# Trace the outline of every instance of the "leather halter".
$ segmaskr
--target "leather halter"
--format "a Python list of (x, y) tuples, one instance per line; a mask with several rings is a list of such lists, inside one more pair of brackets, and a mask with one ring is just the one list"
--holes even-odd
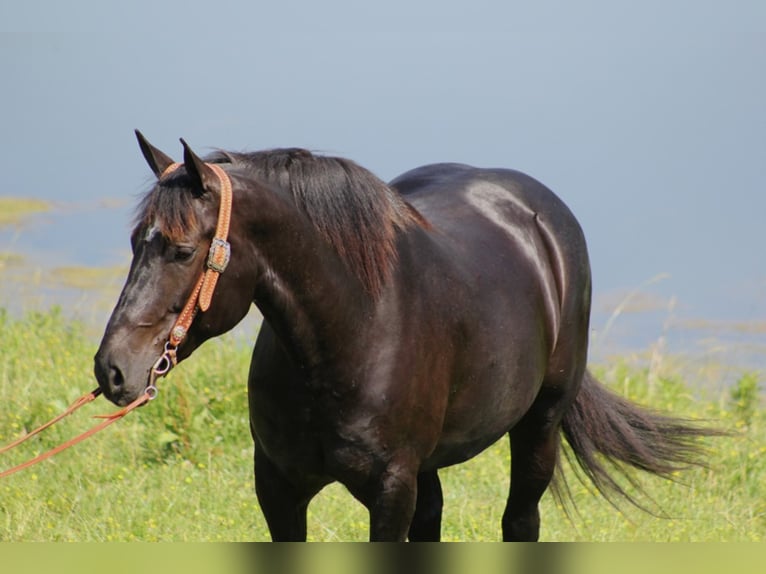
[[(198, 310), (205, 312), (210, 306), (219, 275), (225, 270), (230, 259), (230, 245), (227, 240), (230, 224), (232, 205), (232, 188), (230, 179), (224, 170), (216, 164), (206, 164), (217, 175), (220, 185), (220, 199), (218, 219), (215, 235), (211, 243), (205, 270), (201, 274), (187, 302), (170, 332), (168, 343), (173, 347), (177, 348), (185, 338), (189, 328)], [(164, 170), (160, 177), (160, 181), (169, 174), (176, 170), (182, 164), (173, 163)]]
[[(158, 392), (156, 385), (157, 379), (166, 375), (177, 363), (177, 348), (183, 342), (198, 311), (206, 312), (210, 306), (219, 275), (226, 269), (230, 259), (230, 245), (227, 240), (230, 224), (232, 205), (232, 187), (230, 179), (224, 170), (216, 164), (205, 164), (218, 176), (220, 187), (220, 203), (216, 231), (209, 250), (206, 266), (196, 283), (189, 298), (170, 331), (162, 353), (150, 370), (147, 386), (144, 393), (127, 406), (111, 414), (95, 416), (105, 420), (79, 435), (36, 457), (0, 473), (1, 479), (47, 459), (60, 452), (86, 439), (119, 420), (138, 407), (154, 399)], [(62, 413), (20, 438), (0, 448), (0, 454), (24, 442), (92, 401), (102, 393), (99, 387), (79, 398)], [(172, 163), (160, 176), (160, 181), (182, 164)]]
[[(177, 349), (185, 338), (198, 311), (206, 312), (209, 308), (219, 275), (226, 269), (230, 259), (230, 245), (227, 241), (232, 209), (232, 189), (231, 180), (223, 169), (216, 164), (204, 164), (211, 169), (219, 179), (220, 197), (218, 220), (214, 237), (209, 250), (205, 269), (200, 275), (186, 303), (170, 331), (162, 353), (150, 370), (149, 379), (145, 393), (151, 401), (158, 392), (155, 381), (166, 374), (177, 364)], [(173, 162), (162, 173), (159, 178), (159, 182), (183, 164)]]

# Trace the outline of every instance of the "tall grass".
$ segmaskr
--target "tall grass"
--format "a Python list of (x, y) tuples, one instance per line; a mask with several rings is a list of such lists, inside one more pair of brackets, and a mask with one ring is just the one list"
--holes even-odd
[[(246, 390), (250, 343), (230, 335), (208, 343), (162, 381), (159, 398), (95, 437), (45, 463), (0, 481), (0, 541), (231, 541), (268, 540), (268, 532), (254, 496)], [(704, 393), (671, 374), (650, 373), (620, 363), (596, 371), (608, 385), (632, 399), (675, 414), (712, 420), (736, 432), (732, 437), (710, 440), (709, 469), (693, 469), (678, 475), (676, 483), (644, 476), (641, 481), (668, 518), (658, 518), (627, 506), (621, 514), (593, 493), (593, 488), (569, 476), (578, 512), (569, 519), (548, 494), (541, 506), (543, 540), (644, 541), (745, 541), (766, 539), (766, 421), (758, 375), (746, 373), (733, 388)], [(0, 309), (0, 443), (4, 444), (62, 410), (80, 394), (93, 388), (92, 359), (97, 344), (84, 326), (55, 309), (13, 317)], [(441, 472), (445, 493), (444, 540), (497, 540), (500, 536), (500, 521), (507, 492), (510, 457), (507, 441), (501, 441), (474, 460)], [(367, 536), (367, 513), (337, 484), (324, 490), (309, 508), (310, 540), (364, 540)], [(101, 398), (42, 435), (0, 457), (0, 468), (4, 469), (53, 446), (95, 423), (89, 416), (114, 409)]]

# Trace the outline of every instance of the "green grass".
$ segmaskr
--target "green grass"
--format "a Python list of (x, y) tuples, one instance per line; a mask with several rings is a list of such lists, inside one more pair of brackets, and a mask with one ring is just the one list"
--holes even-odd
[[(161, 383), (161, 392), (155, 401), (92, 438), (38, 466), (0, 481), (0, 541), (235, 541), (268, 540), (268, 532), (254, 496), (246, 392), (250, 347), (238, 338), (226, 337), (207, 343)], [(650, 380), (648, 373), (619, 363), (597, 373), (609, 386), (644, 404), (680, 415), (714, 420), (737, 432), (731, 437), (708, 440), (710, 469), (694, 469), (680, 474), (676, 483), (644, 476), (641, 483), (670, 518), (658, 518), (627, 506), (621, 514), (567, 472), (578, 511), (570, 520), (547, 493), (541, 506), (543, 540), (636, 541), (757, 541), (766, 540), (766, 419), (757, 375), (746, 373), (732, 389), (702, 393), (671, 374)], [(92, 360), (97, 344), (82, 325), (55, 309), (13, 317), (0, 309), (0, 445), (7, 442), (64, 409), (76, 397), (94, 387)], [(498, 540), (510, 464), (507, 441), (502, 441), (472, 461), (441, 472), (445, 495), (444, 540)], [(336, 484), (324, 490), (309, 508), (309, 536), (311, 540), (366, 540), (367, 512)], [(42, 435), (0, 457), (1, 470), (52, 447), (95, 423), (89, 415), (115, 410), (101, 398)]]

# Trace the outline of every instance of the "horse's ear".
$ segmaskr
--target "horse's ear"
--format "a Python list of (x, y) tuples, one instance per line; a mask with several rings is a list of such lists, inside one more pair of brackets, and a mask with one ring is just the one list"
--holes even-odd
[(181, 142), (184, 148), (184, 163), (187, 173), (191, 179), (195, 189), (200, 195), (207, 191), (219, 192), (219, 179), (215, 172), (200, 158), (195, 154), (182, 137)]
[(150, 144), (139, 130), (134, 130), (141, 150), (149, 166), (158, 179), (170, 165), (174, 163), (172, 159), (161, 151)]

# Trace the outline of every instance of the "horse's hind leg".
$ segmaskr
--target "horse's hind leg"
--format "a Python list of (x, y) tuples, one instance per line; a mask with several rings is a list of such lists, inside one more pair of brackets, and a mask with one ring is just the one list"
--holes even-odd
[(503, 541), (536, 541), (539, 536), (540, 521), (538, 503), (553, 477), (557, 461), (560, 441), (559, 428), (561, 406), (561, 398), (560, 394), (542, 391), (524, 418), (509, 432), (512, 452), (511, 469), (511, 486), (506, 508), (502, 519)]
[(437, 470), (422, 472), (417, 476), (417, 497), (415, 510), (409, 530), (408, 539), (413, 542), (424, 541), (440, 541), (440, 536), (443, 499), (441, 486)]

